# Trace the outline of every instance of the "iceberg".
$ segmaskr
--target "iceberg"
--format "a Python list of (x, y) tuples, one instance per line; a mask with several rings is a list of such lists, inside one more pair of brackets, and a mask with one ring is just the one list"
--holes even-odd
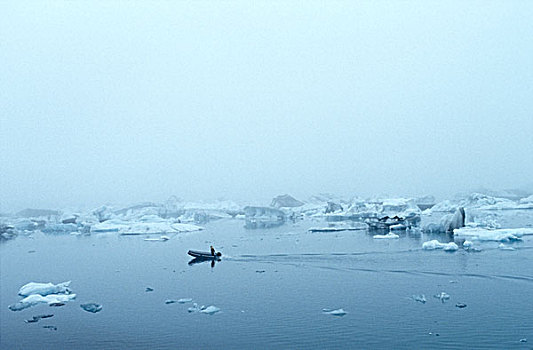
[(51, 294), (44, 296), (37, 294), (32, 294), (23, 299), (16, 303), (9, 306), (8, 308), (12, 311), (19, 311), (41, 303), (46, 303), (51, 306), (56, 306), (63, 305), (67, 302), (76, 298), (76, 294)]
[(343, 316), (347, 314), (347, 312), (341, 308), (339, 309), (334, 309), (336, 310), (328, 309), (322, 309), (323, 313), (335, 316)]
[(451, 299), (450, 298), (450, 295), (444, 292), (442, 292), (439, 294), (433, 296), (438, 299), (443, 303), (447, 300)]
[(283, 195), (280, 195), (274, 198), (272, 201), (270, 206), (276, 208), (287, 208), (300, 207), (304, 205), (304, 203), (287, 194)]
[(348, 226), (341, 226), (319, 227), (313, 227), (308, 229), (308, 232), (332, 232), (351, 231), (364, 230), (368, 229), (368, 225), (366, 223), (356, 222), (352, 224), (354, 225)]
[(33, 316), (32, 319), (28, 319), (24, 321), (27, 323), (35, 323), (39, 321), (41, 319), (49, 318), (55, 316), (52, 314), (43, 314), (45, 315), (41, 315)]
[(102, 305), (95, 303), (88, 303), (84, 304), (81, 304), (80, 307), (87, 312), (96, 313), (102, 310)]
[(385, 235), (374, 235), (373, 238), (376, 239), (398, 239), (399, 237), (399, 235), (393, 233), (389, 233)]
[(38, 294), (44, 296), (51, 294), (68, 294), (72, 291), (68, 288), (71, 282), (72, 281), (68, 281), (55, 285), (51, 283), (41, 283), (31, 282), (21, 287), (17, 295), (24, 296), (29, 296), (33, 294)]
[(431, 250), (442, 249), (445, 251), (454, 251), (458, 250), (458, 248), (457, 244), (453, 242), (447, 243), (442, 243), (437, 240), (432, 240), (423, 243), (422, 248), (425, 250)]
[(220, 311), (220, 308), (219, 308), (215, 306), (211, 305), (212, 306), (203, 307), (200, 309), (200, 313), (202, 313), (212, 315)]
[(498, 247), (501, 251), (502, 250), (514, 251), (516, 249), (513, 247), (507, 246), (503, 243), (500, 243)]
[(115, 219), (113, 219), (91, 226), (91, 232), (117, 232), (122, 235), (158, 234), (162, 235), (168, 233), (177, 233), (197, 231), (204, 229), (199, 226), (191, 224), (179, 223), (163, 221), (141, 222), (131, 222)]
[(487, 241), (507, 242), (520, 241), (522, 236), (529, 235), (533, 235), (533, 228), (498, 229), (474, 228), (464, 227), (466, 228), (454, 229), (454, 238), (462, 238), (470, 240)]
[(203, 306), (199, 307), (197, 303), (195, 303), (194, 302), (193, 307), (188, 308), (188, 312), (190, 313), (194, 312), (198, 312), (206, 314), (212, 315), (220, 311), (220, 308), (217, 307), (212, 305), (205, 307), (207, 306)]
[(424, 294), (420, 294), (422, 295), (413, 295), (413, 300), (417, 302), (419, 302), (425, 304), (427, 302), (426, 298)]

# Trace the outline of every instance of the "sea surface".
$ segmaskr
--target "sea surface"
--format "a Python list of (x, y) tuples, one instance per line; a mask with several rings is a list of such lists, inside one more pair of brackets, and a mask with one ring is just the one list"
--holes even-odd
[[(498, 249), (498, 242), (476, 243), (481, 252), (421, 250), (423, 241), (438, 239), (443, 243), (454, 239), (448, 235), (425, 235), (418, 232), (401, 233), (398, 240), (376, 240), (367, 231), (321, 232), (309, 233), (308, 228), (328, 226), (324, 221), (296, 221), (270, 229), (246, 229), (243, 220), (219, 220), (204, 225), (205, 231), (171, 235), (167, 242), (145, 241), (146, 236), (120, 236), (114, 233), (85, 236), (35, 234), (0, 243), (0, 349), (9, 349), (275, 349), (533, 349), (533, 236), (524, 236), (524, 241), (511, 244), (513, 251)], [(42, 304), (18, 312), (10, 311), (7, 306), (21, 300), (17, 293), (21, 286), (31, 281), (57, 283), (69, 280), (77, 298), (61, 307), (52, 307)], [(497, 214), (503, 227), (532, 227), (533, 211), (508, 211)], [(207, 250), (211, 244), (223, 253), (222, 260), (212, 266), (209, 262), (189, 265), (188, 249)], [(199, 305), (219, 307), (221, 312), (210, 315), (187, 311), (193, 304), (165, 303), (167, 299), (190, 298)], [(103, 305), (102, 311), (93, 314), (80, 309), (80, 303), (95, 302)], [(340, 309), (347, 311), (343, 317), (326, 314), (322, 309)], [(35, 323), (24, 322), (39, 314), (55, 315)], [(442, 301), (433, 296), (443, 292), (450, 294), (449, 300)], [(412, 296), (424, 294), (427, 303), (416, 302)], [(456, 307), (458, 303), (467, 304), (464, 308)]]

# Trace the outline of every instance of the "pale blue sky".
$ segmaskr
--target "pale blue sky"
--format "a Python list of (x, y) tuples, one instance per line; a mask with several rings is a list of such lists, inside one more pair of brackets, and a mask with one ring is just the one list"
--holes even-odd
[(512, 188), (533, 183), (533, 1), (466, 1), (254, 2), (86, 2), (12, 1), (0, 3), (0, 148), (1, 169), (0, 211), (26, 207), (55, 207), (163, 200), (173, 194), (186, 199), (228, 198), (257, 200), (288, 192), (298, 197), (320, 192), (367, 196), (372, 194), (419, 195), (430, 193), (443, 196), (477, 187)]

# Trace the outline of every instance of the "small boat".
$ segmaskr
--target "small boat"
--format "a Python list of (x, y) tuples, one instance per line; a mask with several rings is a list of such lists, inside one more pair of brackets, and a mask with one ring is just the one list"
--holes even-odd
[(198, 259), (209, 260), (219, 260), (222, 255), (220, 252), (218, 252), (214, 255), (213, 255), (209, 252), (203, 252), (199, 251), (189, 250), (188, 253), (188, 255)]

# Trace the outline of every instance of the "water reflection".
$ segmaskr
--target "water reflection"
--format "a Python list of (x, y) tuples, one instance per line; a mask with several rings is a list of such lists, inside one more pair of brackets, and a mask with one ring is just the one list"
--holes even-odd
[(208, 262), (212, 263), (211, 264), (211, 268), (214, 268), (216, 263), (216, 262), (220, 262), (222, 260), (219, 258), (212, 259), (210, 258), (202, 258), (196, 257), (198, 258), (194, 258), (189, 261), (188, 264), (190, 266), (197, 264)]

